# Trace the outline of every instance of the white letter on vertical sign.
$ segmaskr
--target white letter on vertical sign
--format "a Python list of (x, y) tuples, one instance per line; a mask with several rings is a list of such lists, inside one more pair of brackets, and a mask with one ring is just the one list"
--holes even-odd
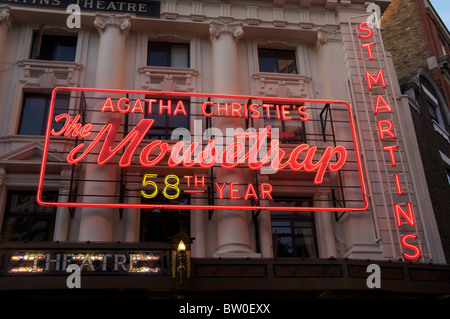
[(66, 282), (67, 287), (71, 289), (74, 288), (81, 288), (81, 267), (75, 264), (71, 264), (66, 268), (66, 272), (73, 272), (73, 274), (70, 274), (67, 279)]
[(380, 278), (381, 276), (381, 271), (379, 266), (375, 264), (371, 264), (367, 267), (366, 272), (371, 272), (372, 274), (368, 276), (367, 280), (366, 281), (367, 287), (371, 289), (374, 288), (381, 288)]
[(380, 20), (381, 11), (379, 6), (375, 4), (370, 4), (367, 8), (366, 12), (371, 13), (367, 19), (368, 26), (371, 28), (375, 28), (380, 29), (380, 24), (379, 20)]
[(74, 4), (70, 4), (67, 8), (66, 13), (71, 13), (67, 19), (66, 21), (67, 27), (71, 29), (76, 28), (81, 28), (81, 18), (80, 20), (81, 10), (79, 6), (79, 5)]

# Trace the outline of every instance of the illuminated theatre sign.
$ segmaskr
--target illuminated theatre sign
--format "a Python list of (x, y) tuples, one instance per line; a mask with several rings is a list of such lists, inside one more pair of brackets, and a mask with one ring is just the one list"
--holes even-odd
[[(313, 100), (284, 98), (219, 95), (193, 93), (133, 91), (78, 88), (56, 88), (53, 92), (50, 106), (38, 192), (38, 204), (46, 206), (139, 208), (211, 209), (315, 211), (366, 211), (368, 207), (350, 104), (344, 101)], [(69, 196), (68, 202), (45, 202), (43, 195), (47, 184), (53, 177), (46, 170), (49, 164), (54, 164), (56, 157), (62, 158), (65, 165), (80, 173), (82, 166), (94, 165), (96, 170), (117, 169), (127, 176), (119, 181), (111, 176), (110, 183), (124, 183), (129, 172), (136, 172), (140, 199), (131, 203), (113, 195), (109, 201), (82, 200), (102, 195), (83, 193), (82, 183), (96, 182), (94, 174), (70, 179), (71, 189), (78, 189), (78, 196)], [(288, 193), (297, 198), (305, 197), (305, 191), (313, 193), (321, 189), (336, 190), (336, 196), (325, 203), (306, 207), (287, 207), (271, 205), (275, 197)], [(249, 181), (242, 182), (219, 179), (227, 174), (240, 169), (254, 173)], [(71, 102), (69, 111), (56, 108), (59, 97), (68, 95)], [(247, 123), (244, 128), (221, 128), (226, 120)], [(276, 182), (278, 174), (287, 174), (295, 181), (294, 185)], [(205, 204), (182, 202), (182, 198), (195, 193)], [(172, 125), (171, 137), (163, 134)], [(57, 149), (62, 142), (66, 143), (64, 149)], [(320, 130), (321, 134), (306, 134)], [(300, 128), (304, 128), (302, 135), (298, 134)]]
[(34, 251), (30, 252), (26, 251), (11, 252), (6, 255), (5, 270), (7, 270), (8, 275), (32, 273), (47, 273), (66, 272), (67, 267), (74, 264), (79, 266), (81, 271), (94, 272), (107, 272), (117, 274), (150, 274), (159, 275), (169, 273), (169, 257), (168, 252), (160, 251), (137, 251), (133, 252), (117, 251), (104, 251), (100, 250), (80, 251), (75, 250), (70, 252), (52, 251)]

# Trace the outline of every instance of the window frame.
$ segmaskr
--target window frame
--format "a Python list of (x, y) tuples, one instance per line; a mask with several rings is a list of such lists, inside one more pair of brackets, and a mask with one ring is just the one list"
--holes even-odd
[[(298, 75), (299, 73), (298, 61), (297, 56), (297, 50), (295, 49), (276, 49), (272, 48), (258, 47), (257, 50), (258, 64), (258, 68), (259, 72), (271, 73), (280, 74), (294, 74)], [(262, 70), (261, 65), (261, 55), (262, 51), (269, 51), (274, 54), (274, 58), (276, 62), (275, 65), (275, 71), (272, 71)], [(294, 72), (281, 72), (279, 62), (281, 53), (282, 54), (287, 54), (285, 53), (293, 54)]]
[[(156, 208), (154, 209), (141, 209), (139, 232), (139, 242), (168, 242), (170, 237), (172, 237), (178, 233), (183, 233), (190, 234), (190, 210), (174, 209), (162, 209)], [(158, 204), (171, 204), (185, 202), (182, 204), (189, 204), (190, 200), (189, 196), (185, 194), (181, 195), (176, 199), (172, 200), (163, 197), (160, 193), (156, 198), (148, 199), (141, 197), (141, 203)], [(161, 237), (156, 239), (152, 238), (154, 240), (147, 240), (143, 237), (148, 234), (143, 229), (146, 223), (155, 224), (160, 222)], [(179, 227), (175, 234), (169, 233), (170, 222), (178, 222)]]
[[(274, 257), (279, 258), (318, 258), (319, 252), (316, 224), (314, 214), (312, 211), (300, 212), (285, 212), (271, 211), (270, 215), (271, 221), (271, 229), (273, 241)], [(313, 246), (313, 252), (309, 252), (308, 256), (298, 254), (300, 248), (301, 251), (307, 251), (307, 245), (305, 240), (304, 245), (300, 246), (295, 245), (297, 238), (305, 238), (303, 233), (296, 233), (295, 230), (304, 228), (311, 229), (312, 242)], [(292, 255), (287, 256), (279, 254), (280, 240), (281, 237), (286, 237), (290, 238), (290, 242), (292, 245)], [(296, 199), (302, 203), (308, 203), (312, 206), (313, 200), (310, 198), (282, 197), (274, 197), (274, 202), (277, 203), (286, 200), (293, 201), (291, 200)], [(290, 231), (289, 233), (280, 233), (276, 233), (276, 227), (284, 227), (273, 225), (278, 221), (288, 222)], [(311, 223), (311, 227), (300, 227), (294, 223), (304, 222)], [(309, 217), (305, 215), (309, 213)]]
[(439, 150), (440, 155), (444, 163), (446, 173), (449, 184), (450, 184), (450, 158), (441, 151)]
[[(22, 101), (20, 111), (19, 121), (17, 127), (17, 135), (44, 136), (46, 131), (51, 100), (51, 93), (31, 92), (26, 92), (28, 91), (22, 93)], [(29, 134), (21, 133), (23, 124), (25, 109), (27, 106), (27, 98), (40, 97), (44, 100), (45, 106), (43, 121), (40, 125), (41, 125), (39, 134)], [(70, 109), (70, 95), (59, 95), (56, 99), (60, 101), (65, 99), (67, 102), (67, 109), (64, 109), (63, 114), (66, 110), (66, 114)], [(61, 127), (62, 123), (56, 123), (53, 118), (52, 124), (52, 128), (55, 128), (56, 125)], [(60, 114), (56, 108), (53, 115)], [(28, 106), (29, 107), (33, 106)]]
[[(160, 41), (156, 41), (149, 39), (147, 43), (147, 50), (146, 65), (150, 67), (158, 67), (181, 68), (190, 68), (190, 58), (191, 54), (190, 49), (190, 43), (174, 42)], [(151, 47), (152, 44), (163, 46), (165, 46), (166, 51), (164, 51), (167, 55), (167, 61), (166, 65), (157, 65), (150, 63)], [(174, 46), (181, 46), (186, 48), (186, 66), (180, 67), (172, 65), (172, 51)]]
[(423, 85), (423, 89), (425, 93), (425, 97), (426, 101), (432, 120), (433, 120), (443, 127), (445, 127), (439, 105), (439, 102), (435, 95), (431, 92)]
[[(7, 191), (5, 208), (1, 232), (1, 234), (5, 241), (12, 242), (28, 241), (33, 242), (46, 242), (53, 241), (53, 237), (55, 229), (56, 219), (56, 214), (57, 210), (56, 207), (42, 207), (43, 211), (35, 211), (31, 212), (23, 211), (11, 211), (11, 206), (12, 196), (19, 194), (32, 195), (36, 196), (36, 192), (29, 190), (16, 190), (12, 189)], [(26, 239), (22, 240), (11, 240), (11, 237), (7, 237), (8, 225), (8, 218), (22, 218), (27, 219), (26, 222), (27, 226)], [(45, 240), (33, 240), (32, 228), (34, 219), (46, 219), (47, 223)], [(56, 201), (59, 195), (57, 191), (46, 192), (45, 196), (54, 196)], [(37, 205), (36, 200), (32, 201)], [(12, 234), (14, 234), (14, 225)], [(17, 221), (13, 223), (17, 225)]]
[[(283, 137), (279, 138), (281, 144), (300, 144), (307, 143), (306, 121), (299, 121), (299, 127), (301, 134), (296, 135), (293, 137)], [(277, 121), (276, 116), (276, 111), (273, 107), (270, 111), (271, 118), (273, 114), (275, 119), (267, 119), (265, 116), (263, 119), (263, 123), (264, 127), (270, 124), (268, 121)], [(290, 133), (286, 129), (286, 121), (282, 120), (278, 120), (281, 122), (281, 127), (271, 126), (280, 129), (280, 133)], [(305, 104), (296, 103), (298, 104), (284, 103), (278, 103), (266, 102), (263, 104), (284, 105), (291, 105), (302, 106)], [(293, 121), (288, 121), (291, 122)]]
[[(154, 115), (164, 116), (164, 126), (158, 126), (152, 125), (149, 131), (144, 138), (152, 140), (171, 140), (172, 132), (180, 126), (175, 127), (169, 126), (170, 122), (170, 118), (174, 115), (169, 115), (165, 112), (161, 115), (156, 112), (153, 112), (155, 107), (154, 106), (150, 115), (148, 109), (145, 110), (144, 119), (154, 119), (153, 117)], [(155, 99), (159, 101), (162, 100), (164, 105), (167, 105), (167, 101), (171, 100), (172, 102), (172, 108), (176, 107), (176, 103), (173, 103), (175, 101), (182, 101), (188, 115), (189, 116), (185, 116), (181, 114), (175, 116), (186, 117), (187, 124), (186, 129), (190, 131), (190, 120), (191, 114), (190, 112), (192, 103), (190, 99), (173, 97), (174, 98), (168, 97), (161, 98), (157, 97), (150, 97), (146, 96), (146, 99)], [(161, 130), (164, 129), (164, 137), (160, 134), (152, 134), (151, 131), (156, 128)]]
[[(78, 34), (57, 34), (41, 27), (39, 30), (33, 31), (32, 38), (31, 47), (30, 51), (29, 58), (34, 60), (49, 61), (71, 62), (75, 62), (76, 58), (77, 49), (78, 43)], [(58, 58), (57, 52), (57, 48), (62, 46), (61, 42), (70, 40), (72, 43), (71, 47), (73, 47), (73, 59), (71, 52), (70, 59), (63, 58)], [(53, 51), (50, 58), (42, 52), (43, 44), (44, 39), (53, 40), (52, 42), (51, 40)], [(48, 43), (45, 47), (49, 47)]]

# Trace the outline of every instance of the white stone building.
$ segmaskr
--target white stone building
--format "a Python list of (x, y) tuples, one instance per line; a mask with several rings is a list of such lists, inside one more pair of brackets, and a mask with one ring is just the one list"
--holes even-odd
[[(188, 247), (192, 260), (191, 289), (204, 292), (207, 278), (218, 285), (218, 291), (226, 285), (218, 278), (245, 278), (237, 290), (245, 290), (250, 278), (266, 278), (254, 287), (262, 287), (284, 276), (301, 283), (304, 277), (319, 279), (308, 287), (324, 291), (330, 284), (314, 271), (304, 276), (297, 272), (306, 263), (342, 270), (334, 277), (341, 288), (343, 278), (357, 289), (368, 288), (351, 270), (368, 264), (348, 265), (347, 261), (374, 260), (384, 265), (396, 265), (399, 272), (405, 271), (403, 261), (414, 260), (414, 266), (445, 262), (418, 152), (406, 97), (401, 95), (389, 54), (384, 51), (378, 29), (357, 29), (368, 18), (367, 7), (374, 4), (383, 11), (391, 1), (338, 0), (172, 1), (76, 1), (81, 9), (80, 26), (69, 29), (67, 21), (77, 22), (78, 17), (66, 11), (66, 1), (1, 1), (0, 16), (0, 224), (5, 252), (4, 275), (15, 269), (8, 260), (16, 255), (23, 262), (31, 251), (57, 270), (65, 269), (49, 252), (140, 250), (170, 249), (169, 239), (177, 233), (185, 233), (194, 240)], [(358, 174), (342, 171), (340, 183), (334, 183), (334, 175), (326, 173), (325, 180), (320, 186), (301, 173), (258, 175), (259, 181), (279, 186), (273, 193), (273, 204), (266, 202), (261, 206), (282, 206), (333, 207), (337, 209), (291, 212), (201, 209), (161, 211), (157, 208), (63, 207), (39, 207), (35, 201), (45, 143), (45, 135), (52, 90), (56, 87), (107, 89), (179, 93), (174, 99), (187, 101), (190, 117), (177, 121), (163, 115), (154, 118), (160, 125), (154, 134), (161, 140), (169, 139), (171, 131), (179, 126), (194, 129), (196, 120), (207, 121), (201, 114), (202, 98), (195, 93), (262, 97), (275, 100), (279, 98), (346, 101), (351, 105), (359, 153), (349, 155), (351, 161), (360, 160), (365, 189), (360, 197)], [(110, 203), (110, 196), (134, 205), (145, 203), (139, 188), (147, 171), (137, 165), (122, 169), (112, 166), (85, 165), (75, 169), (64, 160), (73, 145), (73, 140), (55, 139), (47, 155), (45, 199), (50, 202), (68, 201)], [(299, 144), (319, 140), (324, 136), (318, 117), (325, 104), (305, 103), (321, 108), (310, 112), (315, 121), (293, 128), (281, 121), (271, 123), (284, 133), (292, 131)], [(214, 170), (216, 181), (246, 183), (250, 169)], [(245, 126), (244, 119), (212, 117), (212, 126), (222, 129)], [(170, 174), (212, 177), (207, 170), (175, 167)], [(87, 109), (88, 122), (105, 124), (112, 115)], [(208, 205), (208, 198), (193, 194), (180, 200), (179, 204)], [(57, 106), (74, 110), (79, 102), (73, 97), (58, 99)], [(352, 140), (351, 134), (339, 130), (339, 119), (335, 118), (333, 138)], [(436, 282), (437, 288), (414, 287), (415, 292), (439, 293), (446, 283)], [(120, 278), (118, 282), (126, 288), (141, 288), (137, 280)], [(48, 287), (61, 290), (66, 287), (54, 277)], [(406, 292), (405, 288), (395, 288), (392, 279), (384, 289)], [(377, 115), (373, 111), (379, 96), (384, 98)], [(298, 291), (289, 285), (277, 284), (281, 291)], [(129, 131), (137, 124), (138, 118), (130, 116)], [(92, 282), (92, 288), (108, 287), (106, 283)], [(268, 123), (258, 118), (254, 127), (263, 127)], [(167, 167), (160, 167), (152, 172), (168, 174)], [(172, 291), (168, 281), (161, 284), (164, 291)], [(35, 265), (22, 271), (32, 273), (40, 267)], [(352, 212), (352, 207), (360, 208), (366, 205), (364, 212)], [(12, 282), (14, 275), (5, 275), (3, 281)], [(238, 266), (246, 275), (232, 273)], [(448, 275), (448, 267), (436, 270)], [(375, 78), (381, 70), (385, 79)], [(338, 208), (347, 207), (349, 211), (338, 212)], [(393, 129), (382, 125), (392, 123)]]

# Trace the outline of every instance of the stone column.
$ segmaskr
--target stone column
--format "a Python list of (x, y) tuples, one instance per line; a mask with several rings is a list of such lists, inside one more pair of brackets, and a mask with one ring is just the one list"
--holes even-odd
[[(221, 94), (240, 94), (239, 75), (239, 65), (237, 47), (237, 43), (239, 39), (243, 34), (242, 24), (228, 21), (222, 21), (220, 22), (212, 22), (209, 29), (212, 43), (213, 65), (213, 79), (214, 93)], [(219, 257), (244, 257), (254, 254), (251, 248), (249, 229), (251, 213), (249, 211), (229, 210), (219, 210), (215, 212), (217, 220), (218, 236), (218, 245), (217, 250), (214, 256)], [(217, 168), (215, 171), (216, 180), (220, 183), (227, 183), (224, 193), (224, 198), (230, 197), (229, 187), (230, 183), (239, 183), (243, 184), (247, 183), (247, 179), (245, 170), (240, 168), (230, 169)], [(222, 131), (223, 135), (226, 136), (227, 129), (238, 128), (244, 127), (244, 121), (240, 119), (221, 117), (219, 118), (214, 118), (213, 125)], [(232, 205), (249, 205), (248, 201), (238, 200), (222, 200), (221, 203)], [(241, 195), (243, 193), (242, 187), (240, 188)], [(213, 102), (220, 102), (218, 99)]]
[[(314, 212), (317, 237), (318, 246), (319, 250), (319, 257), (322, 258), (337, 257), (336, 254), (337, 254), (334, 233), (332, 222), (333, 214), (334, 213), (326, 211), (324, 212)], [(320, 189), (314, 196), (314, 207), (331, 207), (330, 205), (331, 189)]]
[[(0, 207), (4, 208), (6, 204), (7, 196), (7, 190), (5, 186), (6, 172), (6, 170), (2, 167), (0, 167)], [(3, 212), (0, 212), (0, 229), (4, 228), (3, 227), (3, 223), (5, 222), (5, 209), (3, 209)], [(1, 232), (0, 235), (0, 241), (3, 241), (3, 238)]]
[[(94, 24), (100, 35), (95, 84), (95, 88), (119, 89), (123, 88), (124, 62), (125, 58), (126, 40), (131, 23), (128, 15), (122, 16), (98, 14), (95, 19)], [(83, 208), (79, 236), (79, 241), (111, 241), (115, 240), (114, 233), (114, 225), (118, 215), (118, 209), (102, 208)], [(107, 196), (116, 195), (119, 185), (113, 182), (118, 180), (118, 168), (111, 165), (106, 165), (102, 166), (93, 164), (86, 164), (85, 176), (89, 181), (85, 183), (83, 192), (86, 194), (96, 194), (100, 197), (87, 197), (85, 201), (100, 203), (110, 202), (112, 198)], [(93, 123), (100, 123), (100, 127), (104, 125), (111, 117), (111, 113), (93, 112), (90, 121)], [(100, 110), (105, 98), (110, 97), (115, 98), (109, 94), (96, 94), (99, 99), (98, 104), (91, 106), (96, 110)], [(94, 126), (93, 132), (100, 128)]]
[[(126, 242), (139, 242), (140, 232), (140, 208), (129, 208), (124, 210), (124, 217), (126, 221), (124, 240)], [(137, 205), (141, 203), (140, 186), (141, 179), (138, 170), (133, 172), (129, 172), (130, 178), (129, 176), (126, 182), (127, 184), (125, 191), (126, 197), (126, 203)]]
[[(70, 213), (68, 207), (58, 207), (56, 213), (55, 224), (55, 228), (53, 237), (53, 241), (67, 241), (69, 232), (70, 220)], [(61, 176), (62, 184), (59, 189), (59, 197), (58, 202), (67, 202), (69, 197), (70, 185), (71, 170), (67, 169), (62, 169)]]
[(6, 45), (7, 35), (11, 22), (9, 11), (9, 7), (4, 5), (0, 5), (0, 71), (3, 70), (3, 63)]

